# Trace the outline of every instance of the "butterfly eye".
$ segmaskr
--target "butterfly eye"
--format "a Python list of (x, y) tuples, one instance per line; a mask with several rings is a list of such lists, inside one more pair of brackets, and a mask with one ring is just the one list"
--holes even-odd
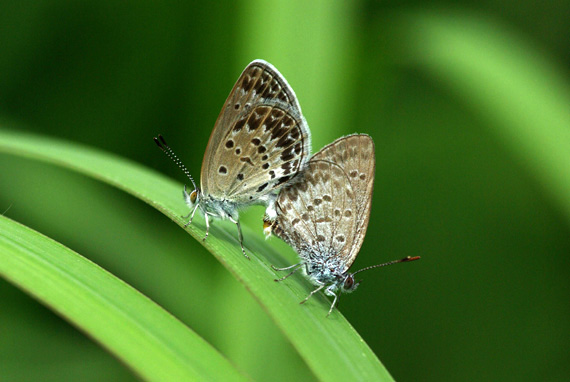
[(345, 280), (344, 285), (344, 289), (349, 290), (353, 287), (354, 283), (354, 279), (352, 275), (349, 275)]
[(197, 198), (197, 191), (195, 190), (191, 192), (190, 197), (190, 201), (193, 203), (195, 203)]

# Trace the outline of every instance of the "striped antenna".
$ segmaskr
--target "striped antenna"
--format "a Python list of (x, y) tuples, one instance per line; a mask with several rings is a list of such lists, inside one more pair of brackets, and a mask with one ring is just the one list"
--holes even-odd
[(380, 267), (386, 266), (399, 263), (412, 261), (421, 259), (420, 258), (420, 256), (417, 256), (413, 257), (409, 256), (407, 257), (402, 259), (396, 260), (391, 261), (386, 263), (370, 266), (359, 270), (351, 274), (354, 275), (363, 271), (375, 268)]
[(184, 165), (178, 157), (168, 145), (162, 135), (158, 133), (158, 138), (154, 137), (153, 139), (158, 146), (169, 158), (175, 162), (178, 166), (186, 175), (191, 181), (194, 187), (194, 189), (198, 189), (195, 182), (186, 166)]

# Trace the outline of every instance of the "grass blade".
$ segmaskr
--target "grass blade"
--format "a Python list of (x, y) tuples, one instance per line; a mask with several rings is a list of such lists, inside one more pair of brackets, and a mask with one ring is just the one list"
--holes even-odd
[[(204, 245), (253, 295), (291, 342), (317, 377), (327, 381), (365, 380), (392, 381), (391, 377), (373, 352), (337, 309), (326, 319), (330, 302), (322, 295), (315, 295), (310, 302), (302, 306), (298, 303), (305, 298), (312, 288), (302, 277), (291, 277), (287, 283), (275, 283), (273, 279), (280, 277), (271, 269), (270, 264), (283, 265), (283, 260), (280, 255), (263, 241), (255, 238), (247, 227), (243, 227), (246, 240), (246, 249), (253, 260), (248, 261), (241, 253), (233, 224), (219, 224), (212, 226), (208, 240), (202, 243), (205, 227), (203, 218), (199, 217), (186, 230)], [(0, 151), (47, 162), (70, 169), (117, 187), (139, 198), (163, 212), (181, 226), (185, 224), (179, 213), (186, 210), (181, 197), (182, 186), (133, 162), (86, 147), (49, 138), (4, 131), (0, 131)]]
[(211, 346), (187, 327), (153, 302), (123, 282), (88, 260), (60, 244), (3, 216), (0, 219), (0, 275), (29, 293), (77, 326), (114, 354), (138, 374), (148, 380), (174, 381), (187, 380), (248, 380)]

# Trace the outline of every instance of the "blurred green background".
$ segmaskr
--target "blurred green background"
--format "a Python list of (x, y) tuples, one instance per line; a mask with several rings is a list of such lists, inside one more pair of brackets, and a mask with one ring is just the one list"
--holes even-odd
[[(242, 1), (192, 2), (117, 1), (5, 1), (0, 2), (0, 128), (33, 132), (93, 146), (139, 162), (184, 182), (184, 176), (155, 146), (151, 138), (161, 132), (197, 178), (207, 141), (222, 104), (242, 69), (253, 59), (262, 58), (276, 65), (296, 91), (313, 136), (313, 152), (342, 135), (356, 132), (369, 134), (375, 139), (377, 164), (374, 200), (367, 237), (353, 270), (409, 255), (422, 255), (422, 261), (364, 273), (359, 291), (341, 297), (339, 307), (398, 381), (537, 381), (566, 381), (570, 379), (570, 81), (570, 2), (441, 2), (427, 7), (421, 2)], [(127, 195), (79, 175), (28, 160), (0, 155), (0, 212), (67, 245), (142, 291), (198, 332), (256, 380), (312, 380), (314, 376), (248, 293), (208, 252), (160, 213)], [(91, 340), (7, 282), (0, 280), (0, 381), (135, 380), (131, 372)], [(262, 209), (252, 208), (243, 214), (247, 223), (261, 234)], [(187, 212), (181, 197), (181, 214)]]

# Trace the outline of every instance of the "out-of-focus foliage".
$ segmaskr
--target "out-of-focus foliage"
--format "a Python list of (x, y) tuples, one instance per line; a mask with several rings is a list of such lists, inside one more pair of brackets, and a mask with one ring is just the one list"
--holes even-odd
[[(383, 2), (240, 2), (190, 3), (50, 0), (45, 2), (0, 2), (0, 127), (34, 132), (95, 146), (139, 162), (183, 181), (183, 175), (157, 149), (150, 138), (162, 132), (197, 178), (208, 137), (222, 104), (243, 67), (256, 57), (268, 60), (284, 74), (297, 93), (313, 135), (313, 152), (342, 134), (365, 132), (375, 138), (377, 162), (375, 192), (368, 235), (354, 269), (409, 255), (422, 255), (421, 262), (362, 273), (365, 280), (354, 294), (341, 297), (339, 306), (397, 380), (502, 380), (567, 380), (570, 376), (568, 345), (569, 341), (570, 165), (568, 158), (570, 151), (570, 31), (568, 2), (537, 4), (530, 2), (444, 2), (425, 10), (423, 3), (400, 5)], [(142, 291), (194, 329), (256, 380), (311, 379), (312, 375), (289, 344), (245, 290), (207, 252), (163, 216), (130, 197), (88, 179), (52, 167), (3, 155), (0, 159), (0, 212), (69, 246)], [(130, 372), (82, 334), (5, 281), (0, 281), (0, 380), (101, 380), (131, 380)], [(261, 209), (246, 210), (244, 219), (261, 234)], [(187, 309), (187, 300), (204, 302), (198, 309)], [(292, 251), (273, 240), (290, 260)]]

